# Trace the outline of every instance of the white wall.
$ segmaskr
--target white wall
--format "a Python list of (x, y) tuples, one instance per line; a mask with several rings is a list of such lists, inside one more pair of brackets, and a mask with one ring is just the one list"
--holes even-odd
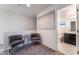
[(0, 32), (0, 44), (3, 44), (3, 39), (4, 35), (3, 37), (3, 32)]
[(0, 44), (5, 44), (6, 48), (8, 44), (8, 36), (18, 34), (23, 34), (21, 35), (27, 34), (31, 34), (29, 33), (35, 32), (36, 28), (36, 20), (34, 19), (29, 18), (25, 16), (11, 12), (5, 10), (1, 10), (0, 8)]
[(57, 50), (57, 35), (56, 30), (39, 30), (37, 31), (41, 34), (42, 44), (43, 44), (47, 46), (52, 49)]
[(18, 31), (30, 30), (34, 30), (35, 28), (36, 23), (34, 22), (36, 22), (35, 19), (32, 19), (25, 16), (14, 13), (0, 10), (0, 31), (16, 31), (20, 30)]
[[(53, 50), (57, 50), (58, 46), (57, 47), (58, 43), (57, 40), (58, 42), (57, 35), (57, 11), (56, 13), (57, 10), (67, 6), (69, 5), (64, 5), (60, 4), (62, 5), (53, 5), (44, 10), (39, 13), (38, 12), (37, 19), (42, 16), (48, 13), (49, 13), (49, 12), (54, 10), (55, 12), (55, 14), (51, 17), (55, 16), (55, 18), (51, 20), (54, 20), (55, 20), (54, 24), (53, 21), (51, 22), (51, 24), (49, 19), (47, 25), (45, 22), (47, 22), (42, 20), (41, 23), (42, 21), (42, 25), (46, 25), (44, 26), (48, 25), (46, 26), (50, 25), (55, 24), (55, 29), (49, 29), (45, 30), (44, 28), (44, 30), (40, 29), (41, 30), (37, 29), (37, 31), (41, 34), (42, 38), (42, 43), (50, 48), (55, 49)], [(37, 28), (39, 23), (40, 24), (41, 24), (38, 19), (37, 22)]]
[[(50, 48), (55, 50), (57, 50), (57, 29), (56, 28), (57, 28), (57, 25), (56, 25), (56, 18), (53, 17), (57, 14), (55, 14), (57, 12), (53, 13), (53, 15), (52, 15), (52, 20), (49, 18), (44, 20), (37, 19), (37, 32), (41, 34), (42, 44), (43, 44), (49, 47)], [(52, 25), (55, 25), (55, 29), (53, 29)], [(38, 14), (39, 17), (40, 13)], [(41, 28), (40, 30), (39, 28)], [(47, 21), (49, 21), (47, 22)], [(41, 25), (39, 26), (39, 25)], [(44, 25), (42, 26), (42, 25)], [(46, 26), (44, 27), (44, 26)], [(43, 10), (44, 11), (44, 10)], [(52, 11), (53, 11), (53, 10)], [(46, 11), (45, 11), (46, 12)], [(55, 22), (54, 21), (55, 21)], [(54, 22), (54, 23), (53, 22)], [(50, 25), (50, 26), (49, 26)], [(41, 26), (41, 27), (40, 26)], [(43, 27), (43, 28), (42, 28)]]

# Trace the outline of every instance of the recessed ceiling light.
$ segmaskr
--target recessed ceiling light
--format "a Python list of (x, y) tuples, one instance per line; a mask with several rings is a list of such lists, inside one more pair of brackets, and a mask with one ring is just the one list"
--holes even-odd
[(27, 7), (30, 7), (30, 4), (27, 4)]

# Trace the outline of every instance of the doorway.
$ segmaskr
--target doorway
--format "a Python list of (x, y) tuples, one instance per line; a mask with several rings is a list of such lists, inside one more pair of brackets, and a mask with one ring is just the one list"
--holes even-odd
[(70, 5), (57, 11), (57, 18), (58, 32), (58, 49), (59, 51), (65, 53), (63, 54), (72, 55), (77, 54), (77, 41), (76, 43), (77, 39), (75, 38), (77, 38), (76, 34), (77, 36), (77, 24), (76, 11), (76, 5)]

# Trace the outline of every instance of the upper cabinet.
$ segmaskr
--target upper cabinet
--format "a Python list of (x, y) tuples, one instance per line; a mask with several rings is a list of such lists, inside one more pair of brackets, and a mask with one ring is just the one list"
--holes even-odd
[(76, 16), (76, 5), (71, 5), (65, 8), (61, 9), (59, 13), (60, 13), (59, 18), (62, 19), (66, 19), (75, 18)]

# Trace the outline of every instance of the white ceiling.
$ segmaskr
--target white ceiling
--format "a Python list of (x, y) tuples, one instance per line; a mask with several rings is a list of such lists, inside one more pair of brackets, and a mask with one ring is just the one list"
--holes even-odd
[(43, 10), (52, 5), (50, 4), (31, 4), (31, 7), (28, 7), (24, 4), (0, 4), (0, 8), (6, 10), (17, 13), (22, 14), (29, 17), (35, 17), (37, 14), (38, 13)]
[[(18, 13), (26, 16), (29, 17), (35, 18), (38, 13), (47, 8), (51, 6), (52, 5), (60, 6), (59, 5), (59, 4), (31, 4), (31, 7), (27, 7), (26, 4), (0, 4), (0, 9), (2, 9), (16, 13)], [(60, 4), (60, 5), (61, 5), (62, 4)], [(64, 5), (64, 4), (63, 3), (63, 5)]]

